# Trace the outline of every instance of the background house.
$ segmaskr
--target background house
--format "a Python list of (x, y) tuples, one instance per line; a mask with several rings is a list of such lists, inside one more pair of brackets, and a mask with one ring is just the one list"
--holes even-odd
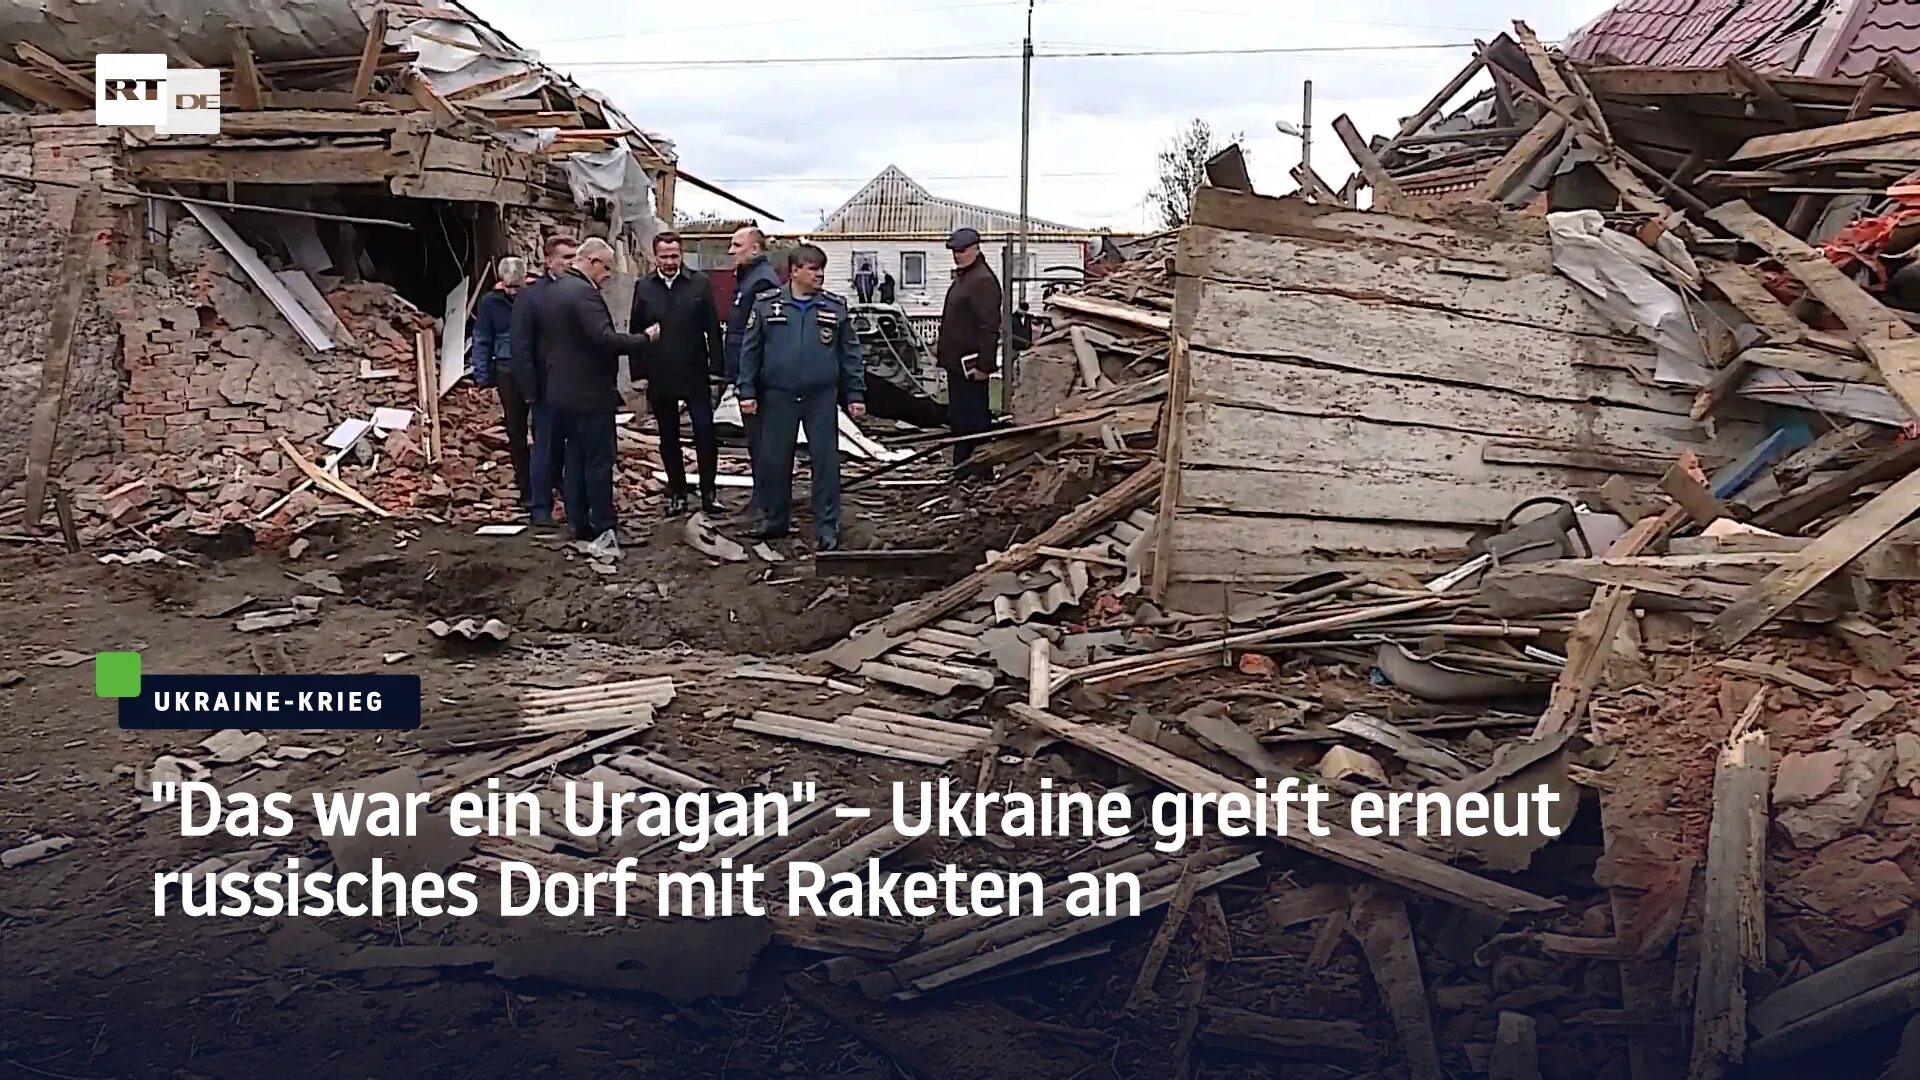
[[(1002, 248), (1017, 245), (1020, 215), (936, 196), (891, 164), (832, 213), (805, 239), (821, 247), (828, 256), (828, 289), (853, 297), (854, 270), (861, 260), (871, 259), (879, 272), (893, 274), (897, 287), (896, 299), (931, 343), (954, 267), (944, 244), (952, 229), (974, 227), (983, 236), (982, 253), (998, 275), (1002, 272)], [(1026, 268), (1016, 270), (1016, 277), (1083, 281), (1089, 252), (1097, 249), (1102, 232), (1029, 218), (1030, 240)], [(1030, 280), (1025, 295), (1036, 312), (1041, 307), (1042, 283)]]

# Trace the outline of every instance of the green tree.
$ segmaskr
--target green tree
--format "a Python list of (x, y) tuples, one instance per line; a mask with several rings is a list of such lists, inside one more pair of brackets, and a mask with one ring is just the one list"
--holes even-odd
[(1206, 161), (1229, 144), (1243, 141), (1245, 135), (1237, 133), (1225, 140), (1218, 139), (1210, 125), (1203, 119), (1195, 118), (1158, 153), (1158, 182), (1149, 193), (1149, 201), (1159, 211), (1164, 227), (1176, 228), (1185, 224), (1190, 217), (1195, 193), (1204, 181)]

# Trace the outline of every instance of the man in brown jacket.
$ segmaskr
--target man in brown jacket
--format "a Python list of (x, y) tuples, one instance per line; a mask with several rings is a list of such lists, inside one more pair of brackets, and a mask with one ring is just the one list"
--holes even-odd
[[(991, 425), (988, 379), (997, 366), (1002, 316), (1001, 285), (982, 255), (979, 234), (971, 227), (954, 230), (947, 243), (956, 266), (944, 303), (936, 349), (937, 359), (947, 374), (950, 426), (955, 436), (985, 432)], [(954, 445), (954, 465), (958, 468), (967, 462), (976, 444), (963, 441)]]

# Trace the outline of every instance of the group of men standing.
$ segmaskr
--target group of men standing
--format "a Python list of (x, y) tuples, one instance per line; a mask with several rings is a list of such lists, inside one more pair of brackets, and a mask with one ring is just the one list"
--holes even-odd
[[(785, 538), (791, 530), (792, 477), (799, 435), (804, 429), (811, 468), (811, 507), (817, 548), (832, 551), (839, 543), (839, 411), (864, 416), (865, 380), (857, 331), (847, 301), (824, 288), (827, 255), (813, 244), (799, 244), (786, 253), (786, 284), (768, 260), (764, 233), (750, 226), (735, 232), (728, 247), (737, 272), (735, 290), (724, 321), (708, 278), (684, 265), (680, 236), (664, 231), (652, 240), (653, 269), (634, 289), (628, 332), (617, 331), (601, 289), (613, 271), (615, 253), (605, 239), (548, 238), (543, 248), (544, 273), (529, 276), (521, 258), (500, 259), (497, 285), (478, 304), (471, 352), (476, 382), (498, 388), (519, 499), (536, 527), (554, 527), (553, 496), (560, 489), (573, 537), (618, 547), (620, 535), (613, 495), (619, 360), (626, 356), (632, 383), (644, 383), (668, 477), (669, 514), (685, 513), (690, 498), (682, 451), (681, 408), (687, 413), (695, 451), (701, 509), (721, 514), (714, 408), (726, 384), (736, 391), (753, 469), (751, 539)], [(962, 227), (947, 240), (956, 268), (942, 317), (937, 356), (948, 377), (951, 426), (958, 435), (983, 433), (991, 424), (987, 383), (998, 362), (1001, 287), (981, 254), (978, 232)], [(972, 443), (955, 446), (955, 466), (965, 466)]]

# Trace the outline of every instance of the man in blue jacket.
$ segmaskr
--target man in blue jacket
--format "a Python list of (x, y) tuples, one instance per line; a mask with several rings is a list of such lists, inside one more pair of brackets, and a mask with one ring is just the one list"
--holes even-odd
[(482, 387), (495, 386), (501, 403), (510, 460), (522, 510), (531, 510), (531, 484), (528, 443), (531, 396), (514, 374), (511, 365), (511, 327), (515, 298), (526, 283), (525, 261), (518, 257), (503, 257), (497, 263), (497, 285), (480, 299), (475, 314), (470, 360), (475, 384)]
[(811, 506), (818, 549), (829, 552), (839, 547), (839, 409), (843, 402), (853, 418), (864, 416), (864, 372), (858, 339), (845, 299), (822, 289), (827, 256), (815, 245), (801, 243), (788, 254), (789, 285), (755, 302), (745, 330), (736, 388), (743, 416), (761, 416), (761, 450), (754, 464), (765, 518), (745, 535), (762, 540), (789, 535), (794, 461), (798, 431), (804, 423), (811, 466)]
[(530, 405), (533, 439), (529, 471), (531, 522), (537, 527), (553, 527), (553, 497), (563, 478), (564, 444), (558, 437), (546, 396), (546, 366), (540, 338), (537, 314), (541, 296), (571, 265), (579, 243), (570, 237), (554, 236), (546, 241), (543, 250), (545, 274), (524, 288), (514, 303), (510, 333), (509, 367)]
[[(729, 383), (737, 383), (742, 346), (748, 322), (757, 300), (773, 295), (779, 291), (781, 282), (766, 254), (766, 236), (760, 229), (750, 226), (736, 230), (730, 241), (729, 252), (736, 270), (735, 287), (726, 326), (724, 358), (726, 377)], [(756, 462), (761, 430), (761, 417), (743, 412), (742, 419), (751, 463)], [(750, 510), (755, 517), (764, 515), (760, 494), (759, 471), (756, 467)]]

